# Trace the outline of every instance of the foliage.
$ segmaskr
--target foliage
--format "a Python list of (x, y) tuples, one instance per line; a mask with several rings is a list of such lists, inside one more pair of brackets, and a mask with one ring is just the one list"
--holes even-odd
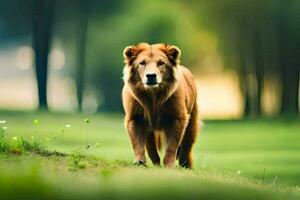
[(54, 156), (52, 155), (59, 156), (65, 156), (65, 154), (60, 152), (54, 151), (49, 151), (46, 147), (46, 142), (37, 141), (32, 135), (30, 140), (27, 140), (22, 137), (20, 137), (14, 136), (10, 138), (6, 137), (5, 133), (7, 128), (6, 126), (2, 126), (4, 127), (0, 127), (0, 153), (21, 155), (28, 153), (33, 153), (45, 156)]

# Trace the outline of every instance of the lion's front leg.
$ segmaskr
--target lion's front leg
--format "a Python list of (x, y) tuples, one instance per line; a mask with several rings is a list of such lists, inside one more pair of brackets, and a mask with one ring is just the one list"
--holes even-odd
[(164, 166), (169, 167), (174, 167), (175, 165), (177, 151), (183, 137), (188, 121), (187, 119), (172, 119), (169, 124), (168, 122), (165, 127), (165, 131), (167, 142), (167, 146), (163, 162)]
[(159, 155), (157, 151), (157, 148), (155, 138), (154, 131), (150, 131), (147, 133), (146, 142), (146, 148), (148, 152), (148, 154), (151, 160), (154, 165), (159, 166), (160, 164), (160, 159)]
[(147, 128), (147, 123), (141, 118), (136, 116), (128, 119), (125, 118), (125, 125), (131, 141), (132, 146), (134, 151), (135, 157), (135, 164), (140, 165), (145, 165), (146, 163), (145, 150), (146, 132)]

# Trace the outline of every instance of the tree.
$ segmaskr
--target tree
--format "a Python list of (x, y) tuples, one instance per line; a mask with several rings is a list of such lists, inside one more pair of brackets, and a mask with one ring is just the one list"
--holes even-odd
[(85, 67), (86, 47), (86, 42), (88, 26), (89, 2), (82, 1), (80, 0), (78, 4), (80, 8), (77, 27), (77, 33), (78, 43), (77, 54), (76, 59), (77, 57), (76, 78), (77, 97), (78, 103), (78, 109), (81, 110), (82, 105), (84, 88), (85, 72)]
[[(236, 56), (238, 62), (236, 70), (239, 72), (241, 89), (244, 96), (244, 116), (259, 116), (263, 114), (261, 110), (262, 95), (265, 84), (271, 84), (264, 80), (272, 76), (281, 82), (281, 101), (276, 102), (281, 102), (281, 115), (298, 115), (299, 99), (300, 47), (300, 42), (299, 38), (300, 32), (300, 9), (298, 0), (292, 0), (282, 1), (278, 0), (270, 1), (261, 1), (257, 0), (249, 1), (243, 1), (229, 0), (225, 2), (221, 1), (202, 2), (196, 1), (193, 7), (194, 10), (199, 4), (201, 10), (199, 18), (206, 23), (206, 27), (212, 30), (218, 34), (220, 41), (222, 53), (225, 61)], [(277, 92), (275, 88), (273, 93)]]
[(297, 9), (297, 5), (298, 1), (288, 0), (289, 1), (279, 2), (278, 5), (278, 9), (279, 13), (277, 23), (277, 36), (279, 49), (280, 61), (280, 74), (282, 87), (281, 114), (282, 115), (298, 115), (299, 81), (300, 63), (299, 54), (300, 56), (299, 44), (299, 24), (300, 26), (299, 13), (300, 9), (296, 10), (294, 17), (293, 14), (293, 9)]
[(37, 83), (38, 91), (39, 109), (48, 109), (47, 96), (47, 84), (48, 62), (48, 56), (50, 48), (52, 29), (53, 24), (54, 4), (54, 0), (34, 0), (33, 7), (33, 47), (35, 55), (35, 64)]

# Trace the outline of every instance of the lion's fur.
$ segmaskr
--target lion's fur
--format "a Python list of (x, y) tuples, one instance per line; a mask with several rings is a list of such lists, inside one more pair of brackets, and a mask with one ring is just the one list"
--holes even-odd
[[(196, 139), (198, 131), (198, 117), (197, 92), (193, 77), (190, 71), (185, 67), (180, 64), (180, 50), (175, 46), (164, 44), (156, 44), (152, 45), (144, 43), (127, 47), (124, 51), (125, 65), (123, 73), (124, 85), (122, 93), (122, 97), (125, 114), (125, 126), (130, 137), (137, 161), (146, 162), (145, 153), (145, 146), (149, 156), (153, 163), (159, 165), (160, 161), (156, 146), (160, 146), (161, 141), (155, 137), (155, 132), (164, 132), (166, 140), (166, 151), (163, 163), (167, 166), (174, 166), (177, 153), (180, 165), (188, 168), (192, 168), (192, 147)], [(158, 74), (158, 77), (161, 81), (157, 87), (149, 88), (143, 84), (142, 78), (148, 66)], [(145, 66), (141, 66), (140, 62), (146, 62)]]

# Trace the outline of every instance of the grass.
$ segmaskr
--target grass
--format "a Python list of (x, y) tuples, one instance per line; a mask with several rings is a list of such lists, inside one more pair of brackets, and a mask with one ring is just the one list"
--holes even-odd
[(148, 161), (148, 168), (132, 166), (133, 156), (129, 140), (123, 128), (122, 115), (106, 114), (87, 116), (79, 114), (15, 113), (0, 113), (0, 120), (6, 120), (6, 124), (0, 124), (1, 127), (6, 126), (6, 130), (1, 129), (5, 139), (0, 140), (0, 194), (3, 199), (172, 199), (188, 199), (300, 199), (300, 125), (299, 121), (269, 120), (243, 121), (207, 121), (201, 132), (194, 153), (196, 168), (192, 171), (177, 168), (173, 169), (158, 168), (153, 166)]

